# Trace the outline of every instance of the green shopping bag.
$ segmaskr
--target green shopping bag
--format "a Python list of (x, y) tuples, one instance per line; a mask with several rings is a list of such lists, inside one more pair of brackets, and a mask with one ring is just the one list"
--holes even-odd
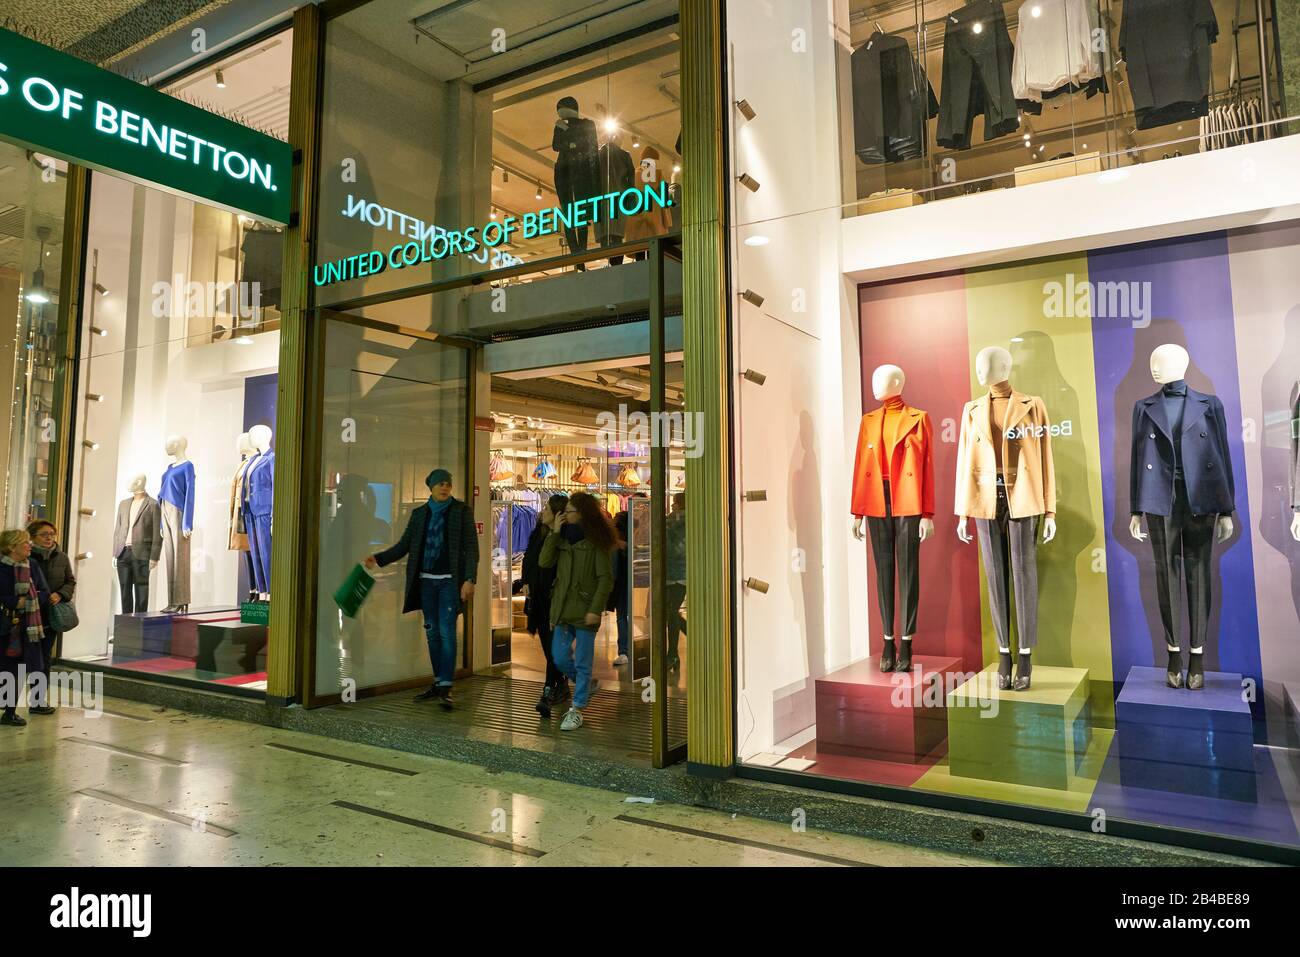
[(362, 564), (358, 563), (333, 594), (333, 599), (345, 616), (353, 619), (374, 585), (374, 578), (367, 571)]

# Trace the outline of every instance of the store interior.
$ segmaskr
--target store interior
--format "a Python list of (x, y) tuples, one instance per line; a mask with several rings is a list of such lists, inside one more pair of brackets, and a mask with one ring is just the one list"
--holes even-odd
[[(846, 158), (856, 152), (844, 202), (872, 199), (849, 208), (858, 214), (1172, 158), (1287, 134), (1293, 124), (1277, 122), (1295, 113), (1297, 104), (1288, 102), (1280, 68), (1281, 49), (1271, 0), (1258, 4), (1265, 16), (1261, 30), (1254, 0), (1206, 0), (1195, 9), (1211, 8), (1218, 28), (1213, 43), (1192, 42), (1190, 55), (1174, 42), (1183, 22), (1169, 22), (1166, 39), (1148, 46), (1123, 29), (1125, 12), (1122, 0), (851, 0), (848, 24), (853, 80), (847, 103)], [(979, 62), (975, 83), (986, 69), (996, 98), (997, 83), (1011, 83), (1014, 100), (1008, 117), (988, 121), (976, 111), (968, 142), (953, 139), (954, 115), (966, 84), (955, 63), (966, 59), (956, 35), (966, 30), (1007, 38), (999, 55)], [(1192, 57), (1205, 57), (1204, 103), (1138, 115), (1148, 67), (1162, 56), (1183, 62)], [(915, 95), (892, 101), (895, 64), (908, 62), (916, 69)], [(1052, 77), (1044, 91), (1031, 85), (1038, 74)], [(881, 122), (892, 145), (880, 149)], [(1127, 61), (1118, 53), (1126, 43)]]

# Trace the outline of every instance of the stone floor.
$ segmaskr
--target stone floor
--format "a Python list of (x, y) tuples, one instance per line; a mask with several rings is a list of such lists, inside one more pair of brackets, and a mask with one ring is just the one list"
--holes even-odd
[(0, 728), (0, 792), (6, 795), (5, 827), (0, 830), (0, 865), (497, 865), (978, 866), (981, 860), (815, 830), (796, 832), (788, 825), (676, 805), (627, 803), (627, 795), (379, 748), (109, 698), (100, 717), (67, 707), (52, 717), (31, 717), (25, 729)]

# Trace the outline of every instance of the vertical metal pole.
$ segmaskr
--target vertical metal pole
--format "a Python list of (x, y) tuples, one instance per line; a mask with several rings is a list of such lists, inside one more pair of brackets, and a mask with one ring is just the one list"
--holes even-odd
[[(77, 492), (76, 535), (71, 557), (75, 567), (79, 570), (79, 562), (82, 523), (86, 517), (79, 512), (84, 503), (84, 489), (86, 466), (86, 453), (91, 450), (84, 446), (80, 461)], [(98, 248), (92, 251), (91, 288), (89, 307), (88, 328), (94, 328), (95, 322), (96, 302), (98, 298), (97, 291)], [(93, 346), (95, 335), (92, 331), (86, 338), (83, 396), (88, 395), (90, 387), (90, 373), (93, 356)], [(89, 398), (83, 398), (80, 422), (83, 440), (91, 441), (85, 432), (88, 421)], [(72, 431), (69, 429), (67, 442), (72, 442)], [(70, 449), (69, 454), (75, 458), (76, 452)], [(111, 560), (117, 556), (104, 556)], [(74, 517), (69, 515), (70, 520)]]
[(665, 335), (664, 256), (662, 240), (654, 239), (650, 243), (647, 261), (649, 268), (649, 307), (650, 329), (649, 356), (651, 380), (651, 600), (650, 615), (652, 698), (652, 764), (659, 769), (668, 764), (668, 690), (666, 631), (666, 578), (667, 433), (665, 422)]
[(1262, 115), (1263, 121), (1266, 125), (1264, 132), (1266, 136), (1272, 134), (1271, 122), (1272, 118), (1272, 96), (1270, 72), (1268, 65), (1268, 48), (1265, 24), (1265, 17), (1264, 0), (1255, 0), (1256, 16), (1256, 27), (1260, 59), (1260, 70), (1262, 94)]

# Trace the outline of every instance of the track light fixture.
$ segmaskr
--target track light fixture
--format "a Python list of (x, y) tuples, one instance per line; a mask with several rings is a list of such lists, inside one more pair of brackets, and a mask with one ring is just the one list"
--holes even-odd
[(88, 401), (100, 403), (104, 402), (104, 397), (102, 394), (92, 393), (87, 393), (86, 397)]
[(761, 184), (749, 174), (745, 173), (738, 176), (738, 181), (744, 186), (752, 192), (757, 192)]
[(108, 333), (107, 329), (91, 325), (90, 330), (91, 334), (102, 338), (107, 337)]
[(95, 290), (102, 298), (108, 295), (109, 290), (99, 282), (95, 282), (94, 287)]
[(82, 445), (86, 448), (92, 451), (95, 451), (99, 449), (99, 444), (90, 440), (86, 439), (82, 441)]
[(757, 308), (761, 308), (765, 301), (764, 297), (750, 289), (745, 289), (741, 294), (743, 299)]
[(224, 75), (222, 70), (218, 69), (215, 74), (216, 87), (219, 89), (226, 89), (226, 83), (224, 79)]
[(743, 98), (735, 102), (735, 105), (744, 118), (751, 121), (756, 118), (756, 112), (748, 102), (747, 100)]

